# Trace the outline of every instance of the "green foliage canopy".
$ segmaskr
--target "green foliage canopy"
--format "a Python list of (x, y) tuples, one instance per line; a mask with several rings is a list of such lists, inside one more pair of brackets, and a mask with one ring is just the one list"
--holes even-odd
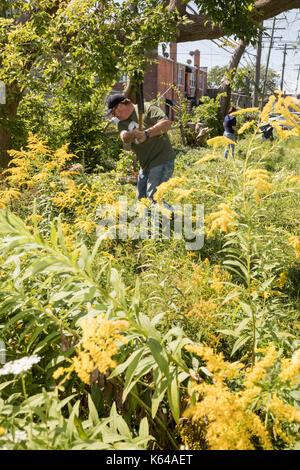
[(160, 41), (170, 41), (174, 34), (174, 14), (166, 11), (164, 7), (156, 2), (145, 2), (138, 22), (128, 2), (119, 3), (115, 1), (109, 0), (100, 3), (93, 0), (56, 2), (45, 0), (19, 0), (14, 10), (7, 8), (2, 14), (0, 22), (1, 79), (8, 84), (16, 80), (21, 90), (39, 82), (56, 83), (63, 80), (66, 88), (84, 93), (85, 81), (89, 81), (91, 76), (97, 76), (98, 86), (108, 85), (122, 73), (142, 72), (147, 61), (145, 51), (150, 50)]
[[(250, 81), (250, 85), (255, 86), (255, 65), (251, 66), (247, 66), (239, 67), (232, 81), (232, 88), (239, 91), (244, 92), (249, 92), (246, 80), (247, 77)], [(226, 73), (226, 66), (215, 66), (209, 71), (208, 76), (208, 87), (218, 88), (220, 86), (222, 78)], [(278, 83), (279, 75), (276, 71), (269, 67), (267, 74), (266, 81), (266, 94), (272, 94), (278, 87)], [(259, 86), (257, 91), (261, 91), (263, 87), (263, 83), (266, 69), (265, 66), (261, 66), (261, 74)], [(230, 79), (230, 75), (228, 78)]]
[(247, 38), (250, 40), (256, 37), (259, 29), (259, 24), (253, 20), (251, 13), (253, 13), (255, 1), (253, 0), (240, 0), (236, 1), (224, 0), (204, 0), (206, 1), (195, 0), (194, 2), (197, 6), (200, 14), (212, 19), (216, 23), (222, 23), (222, 28), (225, 34), (229, 36), (233, 34), (237, 38), (242, 39)]

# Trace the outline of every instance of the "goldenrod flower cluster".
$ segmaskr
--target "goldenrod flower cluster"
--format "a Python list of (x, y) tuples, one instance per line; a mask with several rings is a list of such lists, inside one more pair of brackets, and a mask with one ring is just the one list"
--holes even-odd
[(252, 113), (260, 111), (258, 107), (253, 107), (251, 108), (244, 108), (239, 110), (232, 113), (230, 114), (235, 116), (247, 113)]
[(284, 271), (280, 273), (279, 280), (277, 284), (276, 284), (281, 290), (285, 286), (287, 278), (287, 273), (288, 272)]
[(231, 275), (226, 270), (222, 269), (219, 265), (215, 265), (213, 270), (212, 277), (212, 282), (211, 286), (218, 292), (222, 292), (224, 289), (224, 283), (232, 281), (231, 280)]
[(269, 100), (264, 107), (260, 115), (260, 119), (261, 123), (266, 122), (268, 121), (271, 110), (272, 111), (274, 103), (276, 99), (277, 98), (273, 95), (271, 96), (270, 96)]
[(300, 182), (300, 176), (289, 175), (286, 179), (291, 183), (295, 183)]
[(194, 303), (191, 309), (190, 308), (186, 316), (193, 318), (197, 320), (201, 320), (205, 323), (214, 323), (213, 314), (218, 310), (218, 306), (213, 298), (209, 298), (208, 300), (201, 298), (199, 303)]
[(66, 369), (63, 367), (58, 367), (60, 368), (56, 369), (52, 375), (52, 376), (55, 380), (62, 376), (65, 372)]
[(163, 201), (163, 195), (169, 190), (173, 188), (178, 186), (182, 186), (186, 181), (186, 177), (174, 177), (165, 182), (158, 186), (157, 190), (154, 195), (154, 199), (157, 203), (161, 204)]
[(289, 244), (295, 249), (296, 257), (297, 258), (299, 258), (300, 256), (300, 238), (294, 235), (291, 235), (289, 238)]
[(215, 151), (216, 149), (220, 147), (222, 148), (230, 144), (236, 145), (236, 143), (224, 136), (218, 136), (207, 140), (207, 144), (213, 146), (213, 150)]
[(247, 130), (254, 125), (256, 121), (255, 120), (251, 120), (251, 121), (246, 122), (239, 128), (238, 133), (240, 135), (242, 134)]
[(4, 208), (14, 199), (19, 199), (21, 196), (21, 192), (13, 188), (8, 188), (10, 189), (2, 190), (0, 192), (0, 208)]
[(174, 193), (176, 194), (175, 198), (176, 202), (180, 201), (184, 198), (188, 198), (195, 190), (195, 188), (186, 189), (182, 188), (174, 188)]
[(225, 233), (230, 232), (233, 228), (235, 222), (235, 218), (237, 215), (232, 209), (231, 211), (229, 204), (222, 203), (217, 207), (221, 210), (211, 213), (204, 221), (212, 224), (211, 225), (207, 235), (209, 238), (218, 228)]
[[(270, 97), (273, 99), (266, 106), (270, 112), (273, 108), (275, 112), (279, 113), (283, 118), (272, 121), (272, 125), (282, 139), (286, 139), (290, 136), (300, 136), (300, 121), (299, 117), (295, 113), (291, 112), (291, 108), (300, 113), (299, 101), (290, 96), (284, 98), (281, 91), (276, 91), (277, 97), (277, 101), (275, 97)], [(265, 116), (262, 113), (261, 120), (268, 120), (269, 115)], [(288, 127), (284, 130), (283, 126)]]
[(67, 153), (68, 143), (53, 153), (51, 151), (46, 145), (44, 141), (30, 133), (28, 139), (27, 148), (25, 151), (22, 147), (21, 151), (10, 150), (9, 153), (12, 158), (10, 162), (10, 168), (4, 172), (10, 174), (6, 179), (11, 186), (20, 187), (25, 183), (29, 189), (36, 181), (47, 182), (53, 172), (58, 172), (65, 164), (68, 161), (76, 155)]
[[(290, 445), (296, 438), (289, 435), (285, 427), (286, 423), (294, 423), (300, 420), (300, 411), (290, 405), (286, 404), (279, 398), (277, 390), (265, 391), (271, 367), (274, 367), (279, 355), (272, 343), (264, 351), (266, 355), (249, 370), (243, 370), (241, 363), (226, 363), (222, 354), (216, 354), (211, 348), (200, 345), (188, 345), (184, 348), (206, 360), (206, 367), (212, 375), (212, 383), (193, 383), (193, 390), (199, 394), (199, 400), (196, 404), (185, 411), (184, 415), (202, 423), (205, 418), (207, 419), (207, 431), (206, 435), (209, 448), (213, 450), (255, 450), (253, 438), (258, 438), (259, 447), (269, 451), (273, 448), (272, 437), (276, 439), (278, 436)], [(279, 376), (284, 386), (295, 384), (299, 380), (300, 364), (300, 350), (293, 355), (291, 360), (281, 359), (281, 372)], [(238, 391), (231, 390), (227, 381), (234, 378), (240, 380), (242, 385)], [(264, 422), (265, 417), (261, 410), (268, 410), (272, 412), (272, 428), (268, 422)], [(260, 414), (254, 413), (256, 408)], [(289, 380), (289, 384), (284, 383)]]
[(205, 162), (210, 161), (215, 158), (215, 155), (213, 154), (209, 154), (205, 156), (198, 160), (197, 160), (195, 164), (198, 165), (201, 163)]
[(268, 181), (270, 177), (267, 170), (263, 169), (250, 169), (245, 172), (245, 187), (254, 187), (253, 195), (257, 203), (260, 203), (260, 197), (259, 197), (261, 193), (267, 193), (275, 186)]
[(291, 359), (286, 359), (284, 357), (281, 361), (281, 366), (282, 370), (280, 374), (280, 378), (284, 381), (290, 381), (292, 386), (297, 384), (297, 380), (298, 382), (300, 378), (300, 350), (296, 350), (298, 351), (295, 351)]
[(89, 317), (82, 320), (80, 325), (83, 332), (82, 341), (77, 355), (73, 360), (73, 365), (76, 372), (82, 381), (88, 384), (90, 383), (90, 373), (97, 368), (100, 372), (105, 374), (108, 369), (116, 367), (117, 364), (113, 357), (118, 351), (121, 343), (127, 343), (127, 339), (120, 333), (129, 328), (129, 323), (124, 320), (105, 320), (104, 315), (100, 315), (96, 317)]

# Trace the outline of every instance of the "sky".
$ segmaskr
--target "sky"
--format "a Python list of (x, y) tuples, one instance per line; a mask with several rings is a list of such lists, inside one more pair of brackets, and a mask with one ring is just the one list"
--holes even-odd
[[(269, 66), (279, 74), (279, 85), (280, 85), (283, 61), (283, 49), (284, 43), (287, 43), (287, 53), (285, 62), (284, 77), (284, 85), (283, 89), (289, 94), (294, 94), (296, 90), (298, 73), (300, 65), (300, 10), (293, 10), (280, 15), (276, 19), (275, 28), (284, 28), (282, 29), (275, 29), (274, 38), (274, 46), (271, 51)], [(199, 48), (200, 52), (200, 67), (208, 67), (208, 71), (216, 65), (223, 66), (228, 64), (232, 51), (230, 48), (226, 47), (227, 51), (217, 45), (222, 41), (204, 40), (200, 41), (181, 43), (178, 44), (178, 61), (183, 63), (192, 58), (189, 54), (189, 52)], [(248, 47), (239, 65), (255, 64), (256, 58), (256, 47)], [(263, 40), (262, 57), (261, 64), (266, 65), (270, 39), (265, 35)], [(271, 35), (273, 19), (264, 22), (264, 27), (268, 28), (267, 34)], [(300, 93), (300, 75), (298, 81), (298, 93)], [(296, 45), (296, 47), (290, 48)]]

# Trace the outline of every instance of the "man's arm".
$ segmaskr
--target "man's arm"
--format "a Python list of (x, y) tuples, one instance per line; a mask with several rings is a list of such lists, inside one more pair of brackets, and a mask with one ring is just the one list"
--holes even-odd
[[(146, 130), (147, 130), (149, 134), (149, 138), (162, 135), (163, 134), (168, 132), (171, 128), (171, 123), (169, 120), (165, 119), (165, 120), (158, 121), (158, 122)], [(146, 141), (147, 139), (145, 132), (145, 130), (140, 131), (136, 128), (133, 132), (135, 133), (135, 138), (141, 143)]]
[(135, 134), (135, 130), (131, 131), (129, 131), (123, 130), (122, 132), (121, 130), (120, 137), (121, 139), (124, 144), (131, 144), (136, 138)]

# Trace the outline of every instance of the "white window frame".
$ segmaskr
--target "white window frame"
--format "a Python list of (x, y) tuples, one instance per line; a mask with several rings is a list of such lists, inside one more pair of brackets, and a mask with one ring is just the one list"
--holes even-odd
[(178, 77), (177, 83), (179, 86), (183, 86), (184, 82), (183, 84), (183, 78), (184, 72), (182, 68), (180, 68), (182, 67), (178, 68), (178, 75), (177, 79)]
[(196, 72), (197, 71), (193, 70), (190, 75), (190, 88), (195, 88), (196, 86)]

